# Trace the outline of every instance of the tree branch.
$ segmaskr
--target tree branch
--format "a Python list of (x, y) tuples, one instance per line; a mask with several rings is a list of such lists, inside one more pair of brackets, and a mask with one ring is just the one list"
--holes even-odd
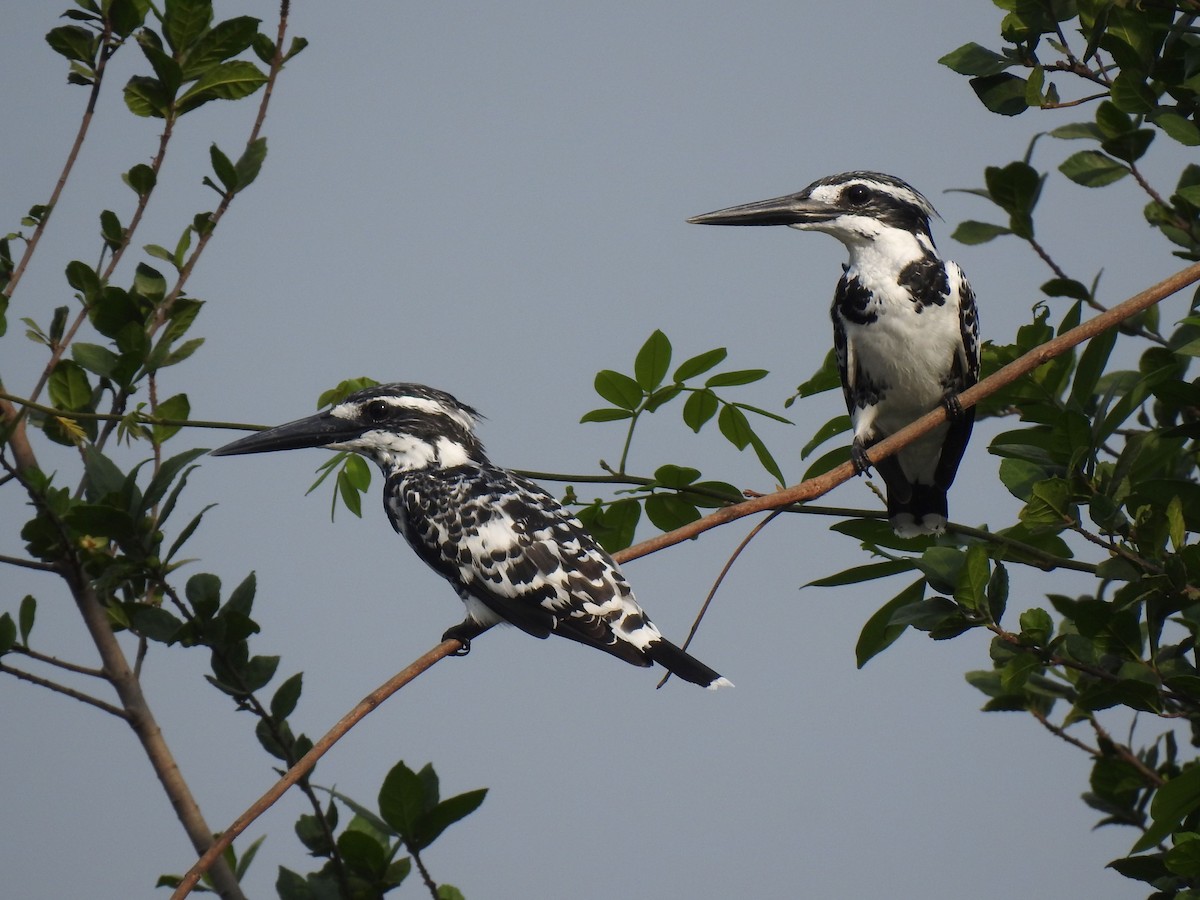
[(15, 668), (0, 661), (0, 673), (9, 674), (19, 679), (42, 687), (92, 706), (118, 718), (128, 721), (129, 717), (127, 711), (92, 696), (66, 686)]
[(292, 786), (309, 773), (319, 759), (358, 722), (396, 692), (442, 659), (459, 651), (464, 646), (458, 640), (450, 639), (442, 642), (365, 697), (324, 735), (313, 746), (279, 781), (240, 816), (219, 836), (183, 878), (170, 899), (181, 900), (189, 894), (203, 875), (246, 828), (271, 806)]
[[(1152, 306), (1169, 296), (1200, 280), (1200, 262), (1188, 267), (1063, 334), (1040, 345), (960, 394), (958, 399), (964, 409), (974, 405), (1031, 372), (1046, 362)], [(626, 562), (661, 550), (697, 536), (713, 528), (752, 514), (818, 498), (855, 475), (853, 464), (846, 462), (828, 472), (786, 489), (723, 508), (675, 530), (658, 535), (613, 554), (617, 562)], [(868, 456), (872, 464), (890, 456), (946, 421), (946, 409), (939, 407), (868, 449)]]
[(31, 236), (26, 243), (24, 251), (2, 293), (7, 297), (11, 298), (43, 234), (78, 157), (93, 117), (108, 61), (120, 45), (109, 43), (112, 36), (111, 23), (106, 19), (99, 37), (99, 53), (87, 105), (71, 149), (43, 213)]

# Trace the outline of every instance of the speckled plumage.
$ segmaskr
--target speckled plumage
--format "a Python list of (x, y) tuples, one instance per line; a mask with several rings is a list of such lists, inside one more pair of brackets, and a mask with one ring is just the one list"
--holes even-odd
[(660, 664), (685, 680), (707, 687), (727, 686), (728, 681), (665, 639), (638, 604), (620, 569), (577, 519), (536, 483), (490, 463), (473, 431), (478, 414), (448, 394), (419, 384), (388, 384), (355, 393), (329, 411), (237, 441), (214, 453), (229, 454), (308, 446), (354, 451), (374, 460), (385, 474), (384, 506), (391, 523), (429, 566), (450, 582), (468, 609), (465, 621), (445, 634), (465, 643), (497, 622), (507, 622), (540, 639), (554, 633), (602, 650), (637, 666)]
[(849, 253), (831, 308), (837, 364), (853, 429), (852, 456), (858, 469), (865, 470), (865, 449), (944, 403), (951, 414), (948, 422), (876, 465), (887, 486), (889, 519), (898, 533), (908, 535), (943, 531), (947, 516), (946, 493), (954, 478), (973, 426), (974, 410), (957, 408), (956, 395), (977, 382), (979, 371), (978, 319), (974, 294), (957, 264), (939, 257), (930, 232), (930, 219), (937, 214), (926, 198), (902, 180), (880, 173), (858, 171), (822, 178), (795, 194), (716, 211), (688, 220), (699, 224), (780, 225), (829, 233), (844, 244)]

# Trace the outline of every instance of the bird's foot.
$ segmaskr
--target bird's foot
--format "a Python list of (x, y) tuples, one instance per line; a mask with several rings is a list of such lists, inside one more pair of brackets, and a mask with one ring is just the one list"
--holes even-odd
[(856, 440), (851, 443), (850, 454), (851, 460), (856, 475), (861, 476), (870, 472), (871, 462), (867, 454), (866, 448), (860, 441)]
[(959, 400), (957, 393), (947, 393), (943, 399), (943, 403), (950, 421), (959, 421), (964, 417), (965, 413), (963, 408)]
[(453, 652), (452, 656), (463, 657), (470, 653), (472, 639), (480, 634), (483, 630), (473, 620), (469, 619), (448, 629), (442, 634), (442, 641), (455, 640), (461, 644), (460, 648)]

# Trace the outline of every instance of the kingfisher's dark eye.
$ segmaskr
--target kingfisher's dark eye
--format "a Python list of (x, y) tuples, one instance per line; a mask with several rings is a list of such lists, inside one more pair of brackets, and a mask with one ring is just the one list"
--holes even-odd
[(366, 419), (373, 423), (378, 423), (384, 421), (387, 417), (389, 410), (389, 405), (380, 399), (369, 403), (363, 408), (363, 413)]
[(846, 188), (843, 194), (843, 199), (854, 205), (860, 205), (864, 204), (870, 199), (871, 193), (868, 187), (861, 184), (853, 184)]

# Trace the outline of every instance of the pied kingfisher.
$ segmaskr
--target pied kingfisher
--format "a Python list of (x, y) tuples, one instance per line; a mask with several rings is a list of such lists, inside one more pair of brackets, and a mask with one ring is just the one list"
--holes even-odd
[(391, 523), (425, 562), (453, 586), (468, 609), (466, 619), (442, 636), (462, 642), (465, 654), (472, 639), (497, 622), (507, 622), (540, 639), (554, 633), (604, 651), (639, 667), (658, 663), (684, 680), (709, 688), (731, 686), (729, 681), (665, 639), (642, 609), (613, 559), (556, 499), (533, 482), (490, 463), (473, 429), (480, 414), (447, 393), (420, 384), (394, 383), (357, 391), (325, 412), (245, 437), (211, 452), (217, 456), (313, 447), (355, 452), (375, 461), (385, 475), (383, 502)]
[(948, 514), (946, 497), (973, 428), (974, 408), (963, 410), (956, 395), (977, 382), (979, 371), (978, 321), (974, 295), (958, 264), (939, 258), (931, 235), (930, 218), (938, 215), (928, 200), (904, 181), (886, 174), (858, 171), (823, 178), (794, 194), (727, 208), (688, 219), (691, 223), (721, 225), (778, 225), (830, 234), (845, 245), (849, 253), (831, 308), (837, 364), (853, 430), (851, 459), (859, 475), (869, 470), (866, 448), (944, 403), (949, 421), (876, 466), (887, 486), (889, 520), (899, 536), (943, 532)]

